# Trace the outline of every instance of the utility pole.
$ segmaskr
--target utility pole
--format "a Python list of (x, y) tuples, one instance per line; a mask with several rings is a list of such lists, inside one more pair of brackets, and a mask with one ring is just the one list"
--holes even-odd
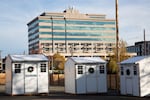
[(0, 61), (1, 59), (1, 49), (0, 51)]
[(53, 25), (53, 17), (51, 15), (51, 23), (52, 31), (51, 29), (52, 35), (52, 53), (54, 53), (54, 38)]
[[(119, 52), (119, 31), (118, 18), (118, 0), (115, 0), (116, 16), (116, 59), (117, 65), (120, 61)], [(118, 78), (119, 80), (118, 75), (119, 68), (117, 68), (116, 82), (116, 88), (119, 93), (119, 83), (118, 85), (119, 81)], [(119, 67), (119, 66), (118, 65), (118, 67)]]
[(3, 66), (1, 56), (1, 49), (0, 52), (0, 74), (3, 69)]
[(116, 10), (116, 54), (117, 64), (119, 61), (119, 32), (118, 19), (118, 0), (115, 0), (116, 2), (115, 6)]
[(66, 22), (66, 18), (64, 16), (65, 26), (65, 51), (67, 54), (67, 29), (66, 26), (67, 28)]

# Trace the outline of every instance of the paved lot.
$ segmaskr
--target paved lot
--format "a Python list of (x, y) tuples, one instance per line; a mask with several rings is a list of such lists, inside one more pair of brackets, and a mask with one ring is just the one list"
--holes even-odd
[(150, 100), (150, 97), (146, 97), (142, 98), (129, 96), (120, 96), (113, 93), (105, 94), (99, 94), (83, 95), (79, 95), (65, 94), (64, 91), (64, 87), (51, 87), (50, 90), (50, 94), (46, 95), (42, 95), (28, 96), (8, 96), (3, 92), (5, 91), (5, 87), (4, 86), (0, 86), (0, 100), (121, 100), (119, 99), (124, 100)]
[(150, 100), (150, 98), (143, 98), (135, 97), (119, 96), (108, 96), (104, 95), (106, 96), (102, 95), (69, 95), (65, 94), (61, 95), (63, 94), (55, 95), (51, 94), (48, 96), (0, 96), (0, 99), (3, 100)]

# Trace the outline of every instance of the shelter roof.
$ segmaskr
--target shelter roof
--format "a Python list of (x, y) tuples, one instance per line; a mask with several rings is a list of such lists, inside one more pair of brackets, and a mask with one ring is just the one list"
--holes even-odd
[(133, 57), (128, 59), (121, 62), (120, 64), (127, 64), (132, 63), (136, 63), (146, 58), (148, 58), (148, 56), (135, 56), (137, 57)]
[(106, 63), (106, 61), (99, 57), (71, 57), (72, 60), (77, 63)]
[(34, 54), (30, 55), (9, 55), (12, 61), (48, 61), (47, 57), (41, 54)]

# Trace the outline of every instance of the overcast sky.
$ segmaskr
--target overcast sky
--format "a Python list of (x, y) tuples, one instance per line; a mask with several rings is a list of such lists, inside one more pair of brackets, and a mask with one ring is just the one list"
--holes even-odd
[[(78, 10), (82, 13), (89, 13), (104, 14), (108, 15), (106, 17), (111, 19), (116, 17), (115, 16), (115, 0), (0, 0), (0, 50), (2, 50), (2, 56), (4, 56), (8, 54), (21, 54), (25, 51), (26, 52), (28, 52), (28, 33), (27, 31), (28, 29), (26, 24), (34, 18), (44, 12), (62, 12), (69, 7), (73, 7)], [(132, 45), (135, 43), (133, 42), (142, 41), (143, 39), (143, 30), (145, 27), (146, 33), (146, 40), (150, 40), (150, 0), (119, 0), (119, 28), (120, 38), (126, 41), (128, 45)]]

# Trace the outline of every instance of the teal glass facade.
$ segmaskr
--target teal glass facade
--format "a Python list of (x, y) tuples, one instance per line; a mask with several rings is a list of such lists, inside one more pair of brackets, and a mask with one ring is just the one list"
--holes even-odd
[[(63, 31), (64, 29), (64, 32), (40, 32), (40, 34), (50, 34), (54, 36), (66, 36), (64, 35), (71, 36), (79, 36), (83, 37), (88, 36), (98, 36), (95, 38), (90, 39), (86, 38), (88, 39), (85, 38), (82, 40), (82, 38), (69, 38), (68, 36), (66, 40), (71, 40), (80, 41), (100, 41), (111, 42), (115, 42), (115, 29), (116, 30), (114, 26), (115, 26), (115, 22), (114, 21), (112, 22), (99, 22), (85, 21), (81, 21), (65, 20), (52, 20), (48, 19), (50, 20), (39, 20), (39, 24), (41, 22), (43, 23), (58, 24), (54, 26), (55, 25), (47, 26), (43, 26), (41, 25), (37, 28), (42, 29), (50, 29), (54, 31), (57, 30), (61, 30)], [(104, 38), (99, 36), (113, 36), (114, 38), (112, 39)], [(61, 40), (65, 40), (65, 39), (59, 38), (55, 38), (54, 40), (58, 40), (59, 42), (59, 39)], [(48, 38), (41, 38), (41, 40), (48, 40)], [(110, 25), (113, 27), (105, 27), (105, 25)], [(75, 31), (73, 32), (66, 32), (69, 31), (71, 30)], [(83, 32), (76, 32), (77, 31), (85, 31)], [(49, 40), (51, 40), (50, 38)], [(77, 26), (78, 25), (80, 26)], [(111, 31), (113, 32), (110, 32)]]

